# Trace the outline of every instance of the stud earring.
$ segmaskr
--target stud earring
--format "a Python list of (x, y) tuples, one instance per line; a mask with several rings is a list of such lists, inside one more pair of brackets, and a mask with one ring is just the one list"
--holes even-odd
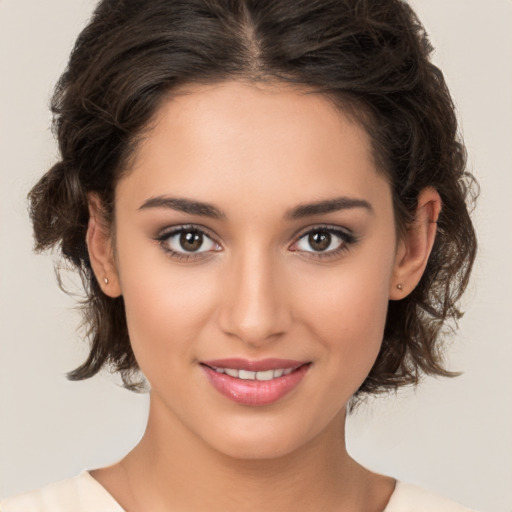
[(397, 284), (397, 289), (401, 291), (403, 290), (403, 288), (402, 284)]
[(109, 279), (106, 277), (104, 277), (103, 280), (106, 286), (107, 285), (109, 284)]

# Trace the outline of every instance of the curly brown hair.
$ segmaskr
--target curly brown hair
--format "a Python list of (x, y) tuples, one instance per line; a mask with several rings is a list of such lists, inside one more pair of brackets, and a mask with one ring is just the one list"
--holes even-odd
[(442, 363), (442, 338), (446, 328), (453, 328), (461, 314), (456, 305), (467, 285), (476, 250), (476, 239), (468, 210), (474, 199), (473, 178), (466, 170), (466, 152), (458, 132), (455, 109), (441, 71), (429, 61), (433, 49), (417, 16), (404, 1), (394, 0), (103, 0), (78, 38), (66, 70), (57, 85), (51, 105), (61, 158), (44, 176), (29, 194), (37, 251), (58, 245), (62, 254), (80, 273), (87, 294), (82, 308), (91, 350), (85, 363), (67, 375), (71, 380), (88, 379), (105, 366), (120, 373), (126, 388), (140, 390), (137, 362), (131, 349), (122, 296), (114, 299), (103, 294), (92, 272), (85, 240), (89, 217), (87, 193), (96, 192), (105, 207), (106, 220), (111, 222), (115, 188), (141, 135), (161, 105), (180, 85), (237, 79), (255, 82), (272, 80), (304, 86), (324, 94), (357, 119), (370, 136), (376, 162), (391, 184), (398, 232), (406, 231), (414, 218), (418, 195), (426, 187), (436, 188), (444, 204), (438, 222), (437, 237), (425, 272), (418, 286), (403, 300), (390, 302), (382, 346), (376, 362), (357, 394), (374, 393), (417, 382), (422, 374), (451, 376)]

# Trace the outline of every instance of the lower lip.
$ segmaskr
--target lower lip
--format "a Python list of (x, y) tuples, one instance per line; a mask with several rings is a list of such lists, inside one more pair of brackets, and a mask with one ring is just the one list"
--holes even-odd
[(290, 374), (275, 378), (269, 381), (245, 380), (232, 377), (226, 374), (220, 373), (206, 366), (200, 365), (213, 387), (223, 395), (233, 401), (242, 405), (255, 406), (262, 406), (271, 404), (279, 400), (297, 387), (302, 380), (309, 369), (310, 364), (305, 364)]

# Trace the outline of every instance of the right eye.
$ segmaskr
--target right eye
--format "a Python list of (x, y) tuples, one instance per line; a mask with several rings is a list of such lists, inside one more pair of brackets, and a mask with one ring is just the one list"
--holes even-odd
[(186, 259), (203, 253), (220, 251), (221, 247), (209, 236), (202, 230), (195, 227), (187, 227), (183, 226), (164, 233), (158, 237), (159, 243), (166, 252), (181, 259)]

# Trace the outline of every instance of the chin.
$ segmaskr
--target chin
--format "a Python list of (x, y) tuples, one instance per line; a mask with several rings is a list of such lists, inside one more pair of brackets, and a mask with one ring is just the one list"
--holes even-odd
[(299, 447), (300, 443), (293, 443), (286, 441), (281, 437), (272, 436), (271, 438), (260, 438), (250, 440), (244, 437), (237, 439), (231, 438), (224, 443), (220, 443), (216, 450), (225, 455), (225, 456), (243, 461), (258, 461), (278, 459), (289, 455), (296, 451)]
[(278, 423), (271, 421), (265, 421), (233, 422), (229, 427), (211, 431), (202, 439), (218, 452), (235, 459), (246, 460), (269, 460), (288, 456), (306, 447), (319, 433), (309, 431), (304, 427), (304, 423), (295, 422), (291, 425), (282, 419)]

